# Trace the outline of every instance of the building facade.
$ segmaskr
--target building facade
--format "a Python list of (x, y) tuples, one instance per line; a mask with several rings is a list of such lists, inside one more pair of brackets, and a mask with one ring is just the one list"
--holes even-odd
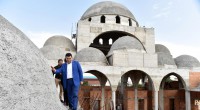
[[(200, 110), (200, 92), (200, 62), (192, 56), (188, 55), (181, 55), (175, 58), (171, 54), (168, 48), (161, 44), (155, 44), (154, 28), (140, 27), (138, 22), (130, 11), (124, 6), (118, 3), (107, 1), (97, 3), (87, 9), (80, 19), (77, 24), (77, 29), (75, 37), (76, 41), (74, 46), (71, 40), (63, 36), (54, 36), (48, 39), (41, 50), (45, 56), (49, 59), (51, 65), (55, 63), (58, 58), (63, 58), (65, 52), (71, 52), (75, 56), (74, 59), (80, 62), (85, 73), (89, 73), (97, 77), (100, 83), (100, 87), (82, 87), (80, 94), (80, 105), (84, 108), (84, 103), (91, 103), (86, 107), (106, 110), (112, 109), (125, 110)], [(59, 52), (52, 51), (52, 49), (57, 51)], [(88, 97), (88, 101), (86, 101)]]

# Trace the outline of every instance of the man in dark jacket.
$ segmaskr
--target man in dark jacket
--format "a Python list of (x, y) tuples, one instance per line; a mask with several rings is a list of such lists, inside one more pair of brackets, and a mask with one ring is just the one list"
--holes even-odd
[[(59, 91), (59, 98), (61, 102), (63, 102), (62, 98), (64, 94), (62, 93), (64, 92), (63, 89), (62, 76), (61, 74), (54, 74), (56, 73), (52, 71), (53, 73), (53, 77), (54, 75), (56, 87), (58, 91)], [(61, 68), (62, 64), (63, 64), (63, 60), (61, 59), (58, 60), (58, 65), (53, 68), (57, 69)], [(58, 86), (59, 86), (59, 90), (58, 90)]]

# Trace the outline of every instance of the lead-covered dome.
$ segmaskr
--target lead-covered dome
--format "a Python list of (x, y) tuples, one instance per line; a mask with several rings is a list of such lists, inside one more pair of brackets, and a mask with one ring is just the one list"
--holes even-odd
[(161, 44), (157, 44), (156, 43), (155, 48), (156, 53), (160, 53), (159, 52), (171, 54), (168, 48), (165, 46)]
[(36, 109), (45, 110), (66, 110), (66, 108), (61, 104), (56, 95), (56, 89), (54, 79), (51, 74), (51, 70), (45, 57), (41, 53), (38, 48), (34, 45), (32, 41), (29, 40), (27, 36), (14, 26), (8, 21), (0, 15), (0, 72), (0, 110), (32, 110)]
[(57, 61), (59, 59), (63, 59), (65, 57), (66, 51), (63, 49), (53, 45), (48, 45), (50, 46), (45, 46), (39, 50), (43, 53), (43, 54), (45, 57), (46, 58), (49, 60), (56, 60)]
[(140, 51), (145, 51), (143, 45), (142, 44), (139, 40), (134, 37), (128, 36), (123, 36), (125, 37), (118, 38), (113, 44), (110, 49), (110, 50), (107, 55), (108, 56), (112, 55), (114, 50), (128, 49), (132, 49), (142, 52)]
[(84, 63), (88, 63), (90, 65), (108, 65), (107, 59), (106, 58), (104, 54), (99, 50), (95, 48), (89, 47), (87, 48), (85, 48), (79, 51), (76, 55), (74, 59), (80, 62)]
[(136, 20), (133, 14), (124, 6), (118, 3), (110, 1), (102, 1), (104, 2), (100, 2), (93, 5), (88, 9), (87, 10), (82, 16), (81, 19), (82, 20), (95, 16), (102, 15), (119, 15), (127, 17), (133, 19), (135, 22)]
[(175, 62), (178, 68), (183, 68), (186, 67), (184, 68), (190, 67), (188, 68), (196, 67), (200, 67), (200, 62), (198, 61), (199, 60), (194, 57), (189, 55), (182, 55), (180, 56), (179, 56), (175, 58)]
[(53, 45), (58, 47), (63, 48), (67, 51), (75, 51), (75, 49), (74, 45), (71, 40), (64, 36), (58, 35), (54, 35), (56, 36), (53, 36), (46, 40), (46, 41), (44, 45), (44, 48), (46, 46)]
[(161, 44), (156, 44), (155, 47), (155, 52), (157, 53), (158, 57), (158, 65), (160, 66), (171, 65), (175, 66), (176, 65), (172, 56), (168, 48), (165, 46)]

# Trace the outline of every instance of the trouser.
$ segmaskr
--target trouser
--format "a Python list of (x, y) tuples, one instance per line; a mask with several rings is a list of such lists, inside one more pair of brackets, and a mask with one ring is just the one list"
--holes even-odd
[(68, 99), (67, 90), (64, 90), (64, 102), (68, 107), (69, 103), (68, 105), (69, 102)]
[[(62, 83), (60, 79), (55, 78), (55, 82), (57, 90), (59, 94), (59, 99), (62, 100), (63, 94), (63, 88)], [(59, 85), (59, 89), (58, 87)]]
[(73, 79), (67, 79), (67, 85), (66, 83), (67, 87), (67, 92), (69, 104), (69, 107), (73, 110), (77, 110), (78, 98), (78, 96), (79, 86), (74, 85), (74, 83)]

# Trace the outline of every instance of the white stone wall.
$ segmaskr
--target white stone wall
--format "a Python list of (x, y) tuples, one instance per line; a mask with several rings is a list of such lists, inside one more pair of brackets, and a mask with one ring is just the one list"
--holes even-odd
[(117, 50), (113, 51), (113, 54), (109, 59), (110, 64), (114, 66), (118, 66), (131, 67), (158, 67), (158, 65), (157, 54), (153, 54), (145, 53), (141, 51), (139, 52), (138, 50), (138, 52), (134, 49), (129, 49), (127, 50), (123, 49), (121, 50)]
[(175, 69), (157, 68), (137, 67), (133, 67), (115, 66), (96, 66), (86, 65), (82, 65), (83, 71), (85, 72), (91, 70), (96, 70), (100, 72), (106, 76), (111, 85), (111, 87), (115, 88), (117, 86), (121, 79), (121, 76), (129, 71), (134, 70), (139, 70), (144, 72), (152, 79), (154, 88), (155, 90), (159, 90), (160, 85), (163, 78), (167, 75), (171, 73), (176, 73), (182, 80), (183, 78), (183, 82), (186, 86), (186, 89), (189, 89), (189, 72), (192, 70), (184, 69)]
[(97, 23), (90, 22), (86, 21), (80, 21), (78, 22), (77, 39), (77, 49), (78, 51), (84, 48), (89, 47), (89, 46), (93, 41), (99, 35), (105, 32), (112, 31), (119, 31), (126, 32), (133, 35), (141, 41), (141, 42), (144, 46), (148, 54), (149, 53), (155, 53), (155, 42), (154, 29), (152, 28), (148, 28), (138, 27), (128, 26), (117, 24)]

